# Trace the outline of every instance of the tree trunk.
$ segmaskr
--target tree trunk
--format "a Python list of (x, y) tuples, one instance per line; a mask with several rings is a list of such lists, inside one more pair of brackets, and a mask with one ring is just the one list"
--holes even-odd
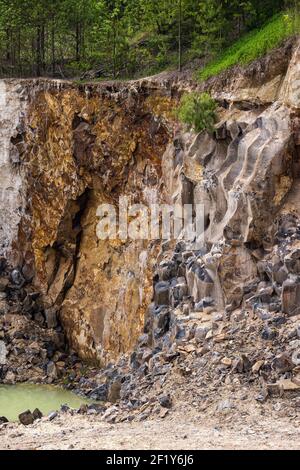
[(36, 47), (36, 75), (39, 76), (41, 75), (41, 27), (40, 24), (37, 28)]
[(81, 25), (81, 46), (80, 44), (81, 50), (81, 55), (82, 59), (85, 59), (85, 29), (84, 22), (82, 22)]
[(54, 19), (52, 19), (51, 37), (51, 52), (52, 70), (52, 74), (54, 77), (55, 73), (55, 26)]
[(78, 20), (76, 23), (76, 62), (80, 62), (80, 45), (81, 37), (80, 39), (81, 33), (80, 23)]
[(46, 67), (45, 60), (46, 56), (45, 51), (45, 27), (43, 24), (41, 27), (41, 66), (42, 72), (44, 71)]
[(21, 52), (21, 31), (19, 27), (18, 29), (18, 49), (17, 53), (18, 71), (20, 76), (22, 76), (22, 69)]
[(11, 48), (10, 33), (10, 29), (7, 29), (6, 32), (6, 58), (7, 62), (10, 62), (11, 58)]
[(182, 70), (182, 0), (179, 0), (179, 14), (178, 23), (179, 27), (178, 34), (178, 69), (180, 73)]
[(117, 26), (116, 21), (114, 18), (113, 25), (113, 78), (116, 79), (117, 69), (116, 59), (117, 45)]

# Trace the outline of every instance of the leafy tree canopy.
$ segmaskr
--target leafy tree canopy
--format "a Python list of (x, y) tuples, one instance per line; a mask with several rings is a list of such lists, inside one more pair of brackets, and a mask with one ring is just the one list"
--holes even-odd
[(0, 76), (31, 76), (42, 75), (62, 77), (79, 76), (89, 70), (97, 70), (99, 78), (126, 78), (153, 73), (169, 67), (175, 67), (194, 58), (204, 58), (206, 62), (216, 56), (246, 33), (261, 26), (274, 15), (288, 8), (295, 10), (299, 7), (299, 0), (127, 0), (0, 0)]

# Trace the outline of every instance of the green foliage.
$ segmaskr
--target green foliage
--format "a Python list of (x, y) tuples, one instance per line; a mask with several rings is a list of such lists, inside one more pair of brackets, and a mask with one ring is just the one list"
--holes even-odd
[(193, 128), (196, 132), (200, 132), (204, 130), (211, 132), (214, 130), (214, 125), (217, 119), (217, 104), (211, 97), (208, 93), (204, 93), (200, 94), (195, 92), (191, 93), (187, 93), (183, 95), (178, 112), (178, 117), (182, 122), (186, 124), (191, 128)]
[(218, 0), (200, 1), (197, 9), (194, 14), (195, 24), (192, 46), (193, 49), (203, 54), (210, 54), (220, 50), (226, 40), (224, 32), (226, 28), (226, 20), (224, 14), (224, 10), (222, 7), (222, 3)]
[(218, 58), (207, 65), (199, 74), (200, 80), (205, 80), (237, 64), (244, 65), (264, 55), (269, 51), (280, 45), (283, 41), (285, 39), (294, 33), (293, 18), (291, 14), (281, 14), (274, 17), (263, 27), (261, 29), (252, 31), (244, 36), (221, 54)]
[[(164, 69), (174, 69), (191, 58), (200, 58), (206, 61), (218, 56), (224, 49), (254, 29), (260, 27), (275, 14), (282, 13), (281, 18), (285, 17), (287, 8), (297, 10), (300, 0), (39, 0), (0, 0), (0, 76), (38, 76), (43, 75), (64, 78), (75, 76), (80, 77), (87, 71), (97, 70), (100, 79), (115, 78), (132, 78), (158, 72)], [(248, 37), (253, 39), (248, 52), (248, 44), (240, 51), (233, 47), (230, 53), (221, 57), (224, 64), (203, 72), (208, 76), (217, 70), (225, 68), (240, 60), (244, 63), (271, 47), (283, 36), (288, 35), (291, 29), (295, 27), (295, 22), (288, 17), (285, 24), (287, 29), (282, 32), (282, 26), (271, 28), (269, 37), (255, 39), (255, 32)]]

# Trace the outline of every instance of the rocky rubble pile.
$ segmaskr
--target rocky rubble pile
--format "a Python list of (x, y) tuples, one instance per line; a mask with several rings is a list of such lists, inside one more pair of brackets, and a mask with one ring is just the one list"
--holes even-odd
[(174, 397), (185, 396), (190, 404), (194, 399), (199, 407), (207, 408), (216, 393), (221, 395), (232, 388), (243, 395), (264, 403), (268, 398), (285, 396), (290, 393), (295, 398), (290, 403), (300, 406), (300, 322), (298, 292), (300, 270), (299, 259), (300, 224), (296, 215), (289, 212), (276, 220), (274, 225), (277, 229), (268, 244), (266, 239), (259, 248), (251, 245), (247, 248), (257, 266), (257, 276), (250, 284), (236, 286), (243, 292), (240, 302), (235, 308), (230, 304), (221, 309), (214, 298), (207, 296), (196, 302), (192, 294), (200, 290), (210, 292), (212, 280), (207, 266), (209, 256), (218, 256), (226, 251), (226, 247), (233, 244), (229, 241), (217, 245), (207, 253), (203, 250), (187, 252), (183, 243), (178, 244), (174, 251), (165, 249), (163, 260), (158, 263), (154, 281), (154, 301), (149, 310), (143, 334), (139, 339), (137, 348), (129, 359), (123, 358), (117, 366), (112, 366), (99, 374), (95, 369), (93, 378), (81, 378), (81, 387), (91, 398), (111, 402), (121, 401), (121, 407), (137, 410), (161, 410), (159, 399), (161, 394)]
[(10, 270), (3, 258), (0, 263), (1, 267), (0, 274), (0, 382), (6, 384), (12, 384), (29, 381), (35, 383), (55, 383), (64, 382), (69, 370), (82, 367), (80, 361), (76, 355), (66, 351), (65, 337), (60, 326), (52, 318), (51, 323), (48, 315), (44, 311), (39, 303), (39, 295), (33, 291), (21, 272), (17, 270)]
[[(153, 416), (164, 417), (175, 407), (185, 402), (203, 411), (226, 412), (235, 408), (237, 400), (254, 400), (261, 404), (274, 399), (288, 397), (289, 407), (296, 410), (300, 405), (300, 315), (297, 309), (298, 301), (291, 286), (299, 283), (299, 227), (297, 219), (287, 216), (279, 221), (274, 243), (269, 249), (252, 249), (251, 253), (258, 261), (258, 276), (256, 282), (244, 288), (243, 302), (237, 309), (226, 308), (220, 309), (213, 298), (205, 297), (196, 303), (189, 293), (196, 276), (201, 283), (210, 283), (209, 275), (203, 265), (204, 251), (186, 251), (184, 244), (178, 244), (174, 250), (164, 250), (164, 259), (158, 263), (154, 281), (154, 300), (149, 309), (143, 333), (134, 352), (102, 370), (82, 364), (75, 354), (66, 352), (63, 335), (59, 326), (48, 329), (45, 318), (40, 324), (33, 313), (22, 308), (27, 297), (20, 301), (28, 287), (16, 285), (12, 274), (3, 268), (1, 278), (0, 352), (1, 372), (1, 382), (10, 384), (25, 381), (59, 383), (102, 404), (91, 406), (85, 406), (75, 412), (100, 415), (105, 421), (143, 420)], [(73, 409), (63, 408), (62, 412), (74, 413)]]
[[(104, 415), (109, 421), (135, 419), (142, 420), (154, 415), (165, 416), (176, 402), (189, 404), (203, 411), (210, 409), (214, 412), (225, 412), (235, 407), (235, 400), (254, 400), (261, 404), (276, 398), (288, 398), (289, 407), (297, 409), (300, 405), (300, 315), (290, 307), (286, 314), (283, 310), (286, 302), (295, 302), (294, 296), (287, 300), (286, 286), (291, 284), (291, 279), (297, 283), (299, 268), (297, 262), (298, 224), (286, 231), (280, 224), (275, 243), (270, 250), (253, 250), (253, 256), (260, 256), (259, 275), (255, 283), (245, 287), (243, 302), (237, 309), (217, 309), (214, 299), (207, 297), (196, 303), (189, 294), (189, 271), (198, 263), (199, 268), (192, 271), (203, 282), (209, 282), (208, 275), (201, 266), (202, 252), (186, 252), (182, 244), (178, 245), (171, 260), (159, 263), (155, 278), (154, 301), (149, 310), (145, 325), (144, 333), (139, 339), (137, 348), (129, 358), (123, 357), (117, 365), (112, 365), (99, 374), (96, 369), (88, 376), (80, 380), (81, 389), (91, 398), (119, 405), (108, 409)], [(284, 276), (277, 274), (280, 269)]]

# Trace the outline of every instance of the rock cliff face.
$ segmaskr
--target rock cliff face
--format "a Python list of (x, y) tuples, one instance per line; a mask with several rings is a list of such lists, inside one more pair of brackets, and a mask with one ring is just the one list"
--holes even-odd
[(0, 157), (0, 201), (1, 211), (0, 234), (0, 255), (9, 255), (12, 241), (16, 239), (17, 233), (17, 228), (22, 216), (22, 178), (19, 169), (19, 153), (17, 149), (19, 131), (22, 132), (22, 121), (24, 116), (25, 104), (24, 97), (22, 97), (22, 89), (18, 83), (9, 84), (0, 80), (0, 140), (1, 144)]
[[(143, 327), (145, 312), (152, 299), (152, 273), (160, 243), (108, 241), (98, 241), (96, 230), (99, 219), (96, 215), (98, 206), (103, 203), (118, 204), (119, 196), (127, 195), (131, 203), (151, 203), (160, 200), (161, 160), (171, 135), (172, 110), (171, 99), (160, 91), (140, 88), (85, 87), (81, 89), (70, 84), (37, 81), (32, 83), (22, 82), (19, 86), (27, 93), (26, 122), (14, 140), (21, 167), (16, 170), (10, 165), (11, 175), (18, 175), (23, 195), (22, 217), (9, 221), (11, 231), (5, 230), (7, 245), (11, 245), (11, 263), (21, 270), (21, 276), (38, 291), (46, 322), (50, 328), (57, 326), (57, 319), (62, 323), (71, 346), (86, 359), (110, 360), (133, 347)], [(3, 86), (7, 86), (6, 100), (11, 100), (15, 82), (5, 82)], [(9, 131), (14, 129), (14, 122)]]
[[(152, 343), (167, 333), (171, 316), (185, 317), (208, 308), (216, 312), (229, 314), (241, 306), (259, 312), (282, 311), (289, 316), (299, 313), (300, 289), (300, 219), (298, 198), (300, 194), (300, 46), (295, 42), (288, 45), (275, 62), (276, 54), (253, 65), (247, 73), (236, 70), (197, 88), (208, 88), (219, 104), (219, 120), (214, 136), (204, 132), (198, 135), (186, 131), (176, 121), (174, 110), (182, 91), (195, 88), (194, 84), (151, 79), (124, 84), (81, 85), (43, 80), (31, 81), (4, 81), (0, 82), (1, 148), (1, 222), (0, 235), (1, 253), (17, 271), (21, 302), (29, 302), (28, 312), (52, 329), (61, 323), (71, 347), (83, 358), (107, 363), (132, 350), (144, 328), (152, 328)], [(98, 205), (103, 203), (118, 204), (119, 195), (126, 195), (132, 203), (205, 203), (205, 247), (197, 251), (189, 251), (183, 243), (152, 241), (100, 241), (96, 235)], [(39, 296), (31, 313), (28, 296), (34, 292)]]

